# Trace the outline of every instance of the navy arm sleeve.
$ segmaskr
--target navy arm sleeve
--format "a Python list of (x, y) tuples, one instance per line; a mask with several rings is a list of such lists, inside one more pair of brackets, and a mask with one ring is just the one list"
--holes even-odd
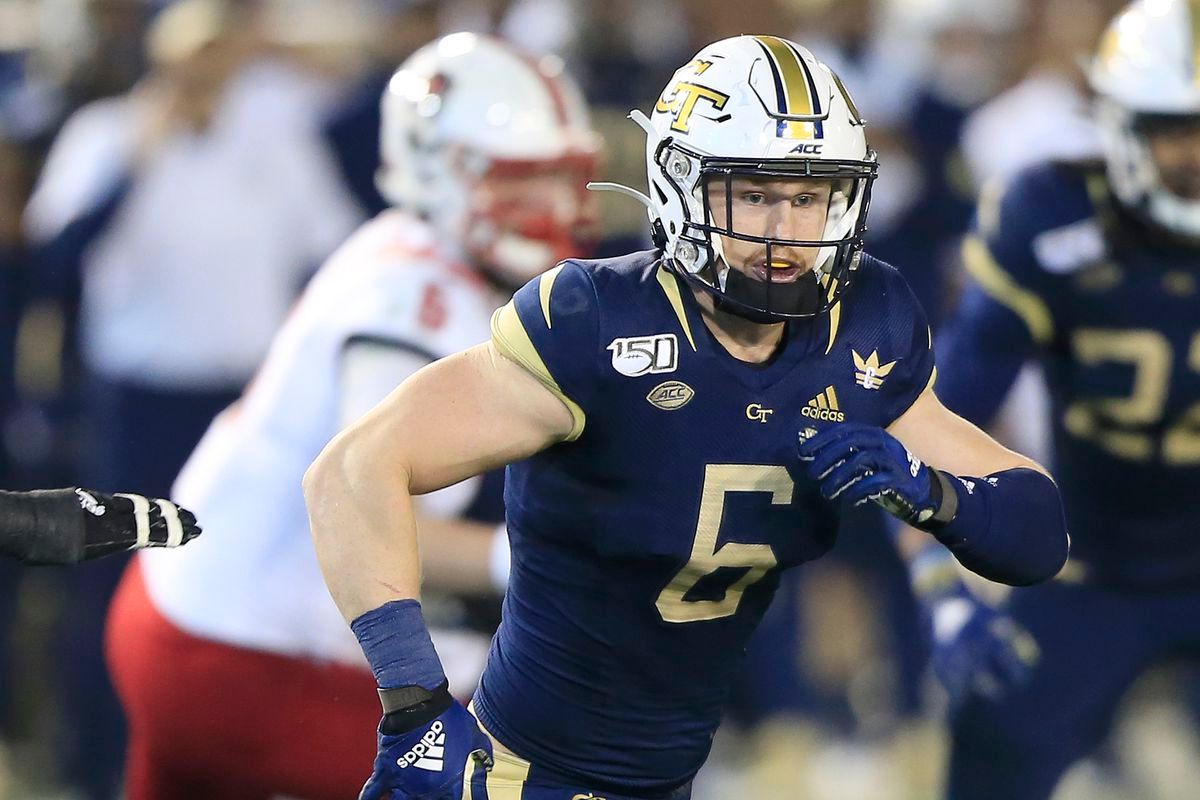
[(942, 527), (930, 531), (964, 567), (987, 579), (1013, 586), (1029, 585), (1053, 578), (1066, 562), (1070, 544), (1061, 496), (1053, 480), (1040, 472), (1026, 468), (1014, 468), (980, 478), (942, 474), (944, 490), (954, 491), (957, 510), (953, 519)]

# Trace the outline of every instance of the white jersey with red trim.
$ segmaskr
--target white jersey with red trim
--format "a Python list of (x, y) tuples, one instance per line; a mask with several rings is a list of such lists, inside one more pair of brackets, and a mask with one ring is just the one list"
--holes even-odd
[[(177, 479), (172, 496), (197, 514), (205, 534), (178, 552), (141, 554), (148, 592), (159, 611), (188, 633), (229, 644), (288, 655), (366, 665), (359, 647), (323, 583), (310, 535), (301, 484), (303, 473), (339, 428), (339, 368), (346, 343), (362, 338), (390, 343), (433, 360), (488, 340), (490, 315), (503, 299), (473, 271), (452, 261), (427, 225), (400, 212), (388, 211), (363, 226), (332, 256), (313, 281), (272, 343), (267, 359), (241, 400), (216, 418)], [(422, 513), (445, 517), (461, 515), (479, 488), (475, 479), (423, 498)]]

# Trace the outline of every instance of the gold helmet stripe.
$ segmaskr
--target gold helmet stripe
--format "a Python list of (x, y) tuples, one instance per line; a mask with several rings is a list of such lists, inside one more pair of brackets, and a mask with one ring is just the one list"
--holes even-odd
[[(768, 55), (768, 61), (775, 79), (779, 104), (778, 113), (784, 116), (811, 116), (820, 113), (819, 103), (814, 96), (813, 85), (807, 66), (799, 55), (785, 40), (772, 36), (755, 36), (756, 40)], [(784, 135), (790, 138), (812, 138), (814, 134), (813, 123), (789, 121), (783, 123)]]

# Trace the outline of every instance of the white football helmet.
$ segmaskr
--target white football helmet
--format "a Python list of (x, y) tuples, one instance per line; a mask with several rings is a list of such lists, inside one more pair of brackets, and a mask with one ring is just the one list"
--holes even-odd
[(1157, 129), (1200, 124), (1200, 6), (1188, 0), (1136, 0), (1110, 23), (1089, 70), (1089, 81), (1096, 94), (1096, 115), (1104, 148), (1109, 181), (1118, 200), (1126, 207), (1165, 229), (1190, 238), (1200, 238), (1200, 201), (1180, 196), (1168, 188), (1147, 144), (1146, 135)]
[[(838, 77), (805, 48), (779, 37), (745, 35), (719, 41), (702, 49), (693, 60), (676, 71), (648, 118), (637, 110), (629, 115), (647, 131), (648, 195), (611, 184), (597, 185), (635, 196), (647, 206), (656, 245), (662, 248), (669, 263), (682, 275), (716, 295), (723, 307), (759, 322), (813, 316), (832, 307), (850, 283), (861, 253), (870, 189), (877, 172), (876, 154), (867, 146), (862, 119)], [(825, 229), (819, 240), (771, 239), (739, 231), (731, 212), (715, 220), (706, 188), (714, 181), (724, 182), (728, 202), (731, 181), (739, 177), (829, 180), (832, 186)], [(725, 261), (720, 237), (763, 244), (767, 249), (766, 263), (771, 263), (771, 247), (819, 247), (813, 270), (793, 283), (762, 281), (748, 278)]]
[[(405, 61), (392, 78), (382, 100), (381, 165), (376, 181), (382, 195), (392, 204), (425, 218), (469, 259), (505, 283), (518, 286), (566, 257), (586, 255), (595, 229), (595, 203), (586, 197), (585, 184), (595, 171), (600, 146), (581, 93), (565, 71), (562, 60), (553, 56), (533, 57), (495, 39), (470, 33), (455, 33), (423, 46)], [(471, 189), (488, 175), (578, 174), (579, 200), (574, 219), (566, 222), (546, 214), (534, 218), (517, 214), (509, 207), (481, 207)]]

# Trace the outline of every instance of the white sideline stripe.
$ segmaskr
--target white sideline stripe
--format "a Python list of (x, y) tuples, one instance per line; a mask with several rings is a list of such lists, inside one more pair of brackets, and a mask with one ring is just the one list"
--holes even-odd
[(114, 496), (130, 499), (133, 503), (137, 534), (136, 547), (141, 548), (146, 547), (150, 541), (149, 502), (143, 495), (119, 493)]
[(169, 500), (157, 499), (157, 503), (162, 513), (167, 526), (167, 538), (166, 543), (167, 547), (177, 547), (183, 543), (183, 528), (179, 516), (178, 507)]

